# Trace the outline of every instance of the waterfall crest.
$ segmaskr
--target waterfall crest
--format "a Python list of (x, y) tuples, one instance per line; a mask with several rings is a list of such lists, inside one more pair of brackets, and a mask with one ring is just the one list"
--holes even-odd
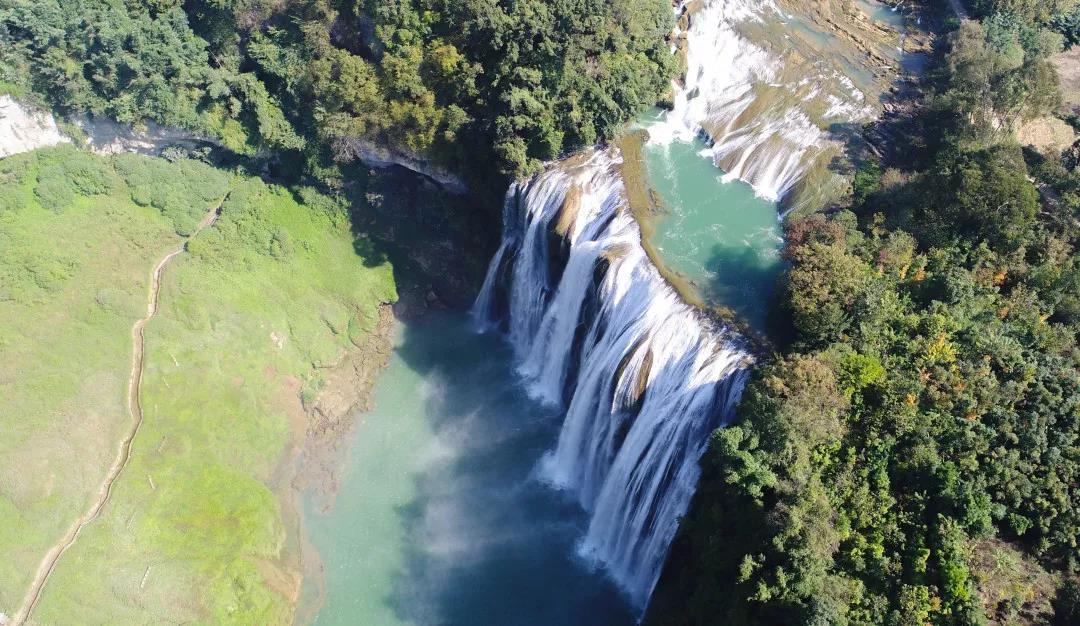
[(650, 262), (641, 244), (640, 230), (628, 210), (616, 152), (598, 149), (558, 164), (530, 180), (512, 185), (505, 202), (502, 246), (493, 260), (472, 314), (483, 328), (501, 327), (508, 336), (530, 393), (540, 400), (567, 409), (557, 446), (540, 463), (543, 477), (574, 495), (592, 518), (580, 552), (604, 567), (638, 608), (644, 608), (655, 585), (680, 517), (686, 512), (698, 479), (698, 462), (712, 430), (729, 419), (749, 373), (750, 355), (740, 336), (686, 305)]

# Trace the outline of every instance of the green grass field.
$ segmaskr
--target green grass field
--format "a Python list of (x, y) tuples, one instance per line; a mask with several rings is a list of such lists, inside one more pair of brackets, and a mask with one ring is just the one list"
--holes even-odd
[(249, 178), (231, 177), (196, 162), (171, 163), (129, 155), (104, 159), (63, 147), (0, 160), (0, 356), (0, 544), (0, 611), (10, 613), (18, 606), (41, 557), (92, 498), (129, 420), (123, 403), (130, 363), (130, 326), (144, 311), (148, 277), (153, 263), (229, 191), (216, 226), (199, 233), (164, 272), (159, 315), (147, 326), (142, 402), (145, 418), (128, 463), (104, 512), (61, 559), (31, 619), (36, 624), (233, 623), (288, 623), (297, 582), (295, 529), (281, 503), (289, 473), (280, 466), (304, 426), (298, 395), (316, 395), (325, 369), (374, 326), (378, 305), (397, 297), (389, 264), (359, 257), (344, 209), (310, 191), (293, 192)]

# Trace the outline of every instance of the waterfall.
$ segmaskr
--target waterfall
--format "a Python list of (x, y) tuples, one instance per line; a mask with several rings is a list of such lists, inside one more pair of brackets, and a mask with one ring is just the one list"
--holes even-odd
[(738, 335), (684, 303), (650, 262), (641, 244), (641, 234), (626, 205), (618, 155), (608, 150), (595, 150), (555, 165), (532, 179), (512, 186), (505, 203), (503, 241), (472, 312), (481, 326), (503, 325), (530, 393), (543, 402), (565, 408), (566, 416), (555, 448), (542, 459), (540, 470), (544, 479), (574, 495), (591, 518), (579, 552), (605, 568), (638, 608), (644, 608), (656, 583), (681, 516), (685, 514), (698, 479), (698, 463), (711, 431), (730, 418), (749, 372), (750, 354)]

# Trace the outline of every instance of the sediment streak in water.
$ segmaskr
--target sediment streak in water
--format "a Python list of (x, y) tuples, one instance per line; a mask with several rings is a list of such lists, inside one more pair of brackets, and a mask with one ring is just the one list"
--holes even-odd
[(473, 313), (481, 325), (505, 329), (531, 394), (548, 403), (564, 406), (567, 413), (556, 447), (543, 458), (542, 477), (573, 494), (592, 517), (579, 551), (605, 568), (638, 608), (644, 608), (656, 583), (680, 517), (686, 512), (699, 475), (698, 463), (711, 431), (730, 417), (748, 374), (750, 356), (739, 336), (685, 304), (651, 264), (641, 244), (639, 228), (627, 209), (617, 156), (609, 151), (596, 151), (557, 165), (529, 181), (513, 185), (506, 198), (503, 244), (493, 260)]

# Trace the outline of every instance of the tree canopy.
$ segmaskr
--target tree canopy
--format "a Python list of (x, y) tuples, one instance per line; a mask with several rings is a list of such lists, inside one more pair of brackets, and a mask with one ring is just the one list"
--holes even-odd
[(659, 100), (668, 88), (675, 62), (664, 41), (672, 25), (673, 13), (663, 0), (471, 0), (467, 2), (429, 0), (162, 0), (146, 3), (99, 0), (1, 0), (0, 13), (0, 81), (39, 92), (63, 109), (107, 116), (129, 124), (151, 121), (204, 133), (237, 152), (302, 151), (313, 173), (333, 178), (333, 163), (351, 158), (368, 145), (396, 151), (460, 171), (477, 162), (508, 175), (524, 173), (575, 148), (612, 137), (622, 124)]
[[(1053, 111), (1058, 101), (1057, 76), (1046, 57), (1060, 49), (1060, 38), (1046, 28), (1052, 14), (1065, 8), (1037, 3), (975, 4), (986, 18), (962, 23), (945, 41), (929, 80), (932, 88), (908, 124), (910, 150), (859, 166), (849, 206), (787, 220), (784, 256), (790, 261), (781, 298), (788, 341), (756, 371), (745, 391), (736, 423), (715, 433), (704, 460), (701, 488), (674, 548), (649, 621), (658, 624), (1067, 624), (1076, 619), (1076, 578), (1080, 571), (1080, 276), (1075, 254), (1080, 241), (1080, 173), (1069, 155), (1039, 154), (1016, 144), (1011, 131), (1018, 121)], [(1060, 585), (1056, 598), (1034, 582), (1041, 576)]]

